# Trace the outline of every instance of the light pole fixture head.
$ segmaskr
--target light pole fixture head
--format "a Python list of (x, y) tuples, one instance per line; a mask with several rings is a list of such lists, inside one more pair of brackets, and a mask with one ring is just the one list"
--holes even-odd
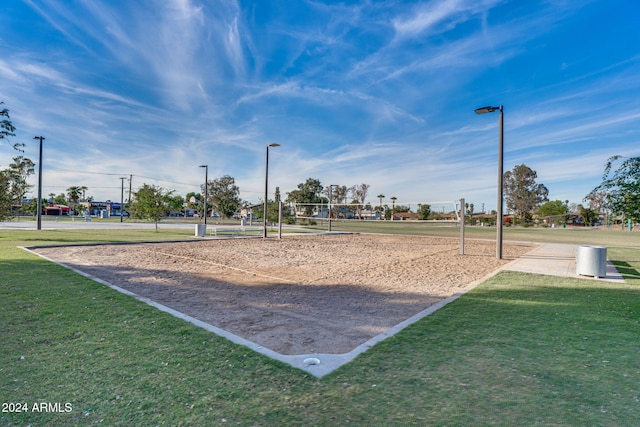
[(199, 165), (200, 168), (204, 168), (208, 167), (208, 165)]
[(496, 111), (502, 111), (502, 106), (495, 107), (493, 106), (486, 106), (484, 107), (478, 108), (474, 110), (476, 114), (481, 114), (490, 113)]
[(46, 137), (38, 136), (34, 136), (33, 139), (36, 140), (44, 140), (45, 138)]
[(277, 143), (271, 143), (266, 146), (271, 147), (278, 147), (281, 145)]

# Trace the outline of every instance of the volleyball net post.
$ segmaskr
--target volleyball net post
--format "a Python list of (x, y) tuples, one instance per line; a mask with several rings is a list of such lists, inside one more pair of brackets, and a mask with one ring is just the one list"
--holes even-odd
[(459, 218), (460, 224), (460, 254), (463, 255), (465, 254), (464, 248), (465, 236), (465, 199), (461, 197), (460, 202), (460, 214)]
[(278, 238), (282, 240), (282, 228), (283, 210), (283, 202), (281, 199), (278, 204)]

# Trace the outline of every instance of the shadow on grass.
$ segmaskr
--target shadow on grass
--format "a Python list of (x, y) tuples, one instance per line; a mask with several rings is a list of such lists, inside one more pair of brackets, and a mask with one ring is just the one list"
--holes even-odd
[[(637, 361), (640, 308), (640, 292), (626, 285), (504, 271), (468, 294), (376, 346), (322, 380), (316, 380), (178, 320), (54, 264), (36, 258), (0, 264), (3, 306), (0, 318), (5, 334), (0, 354), (5, 376), (0, 376), (0, 389), (11, 399), (70, 401), (75, 411), (66, 414), (0, 414), (0, 421), (16, 424), (79, 424), (103, 421), (105, 425), (157, 424), (210, 425), (213, 417), (231, 425), (336, 425), (348, 423), (368, 425), (633, 425), (640, 416)], [(277, 301), (277, 286), (273, 283), (265, 287), (265, 296)], [(331, 301), (331, 291), (314, 295), (327, 306)], [(144, 274), (162, 274), (161, 269), (141, 269)]]
[(628, 262), (611, 260), (611, 261), (621, 275), (626, 278), (631, 279), (640, 279), (640, 272)]

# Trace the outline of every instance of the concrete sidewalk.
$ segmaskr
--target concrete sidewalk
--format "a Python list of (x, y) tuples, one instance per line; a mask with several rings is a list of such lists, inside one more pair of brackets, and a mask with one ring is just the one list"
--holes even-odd
[(606, 272), (606, 278), (596, 278), (588, 276), (584, 276), (576, 274), (576, 253), (578, 245), (551, 243), (543, 243), (537, 248), (515, 260), (502, 269), (506, 270), (524, 272), (546, 275), (579, 278), (593, 280), (601, 280), (615, 282), (623, 282), (624, 280), (618, 272), (611, 262), (607, 261)]

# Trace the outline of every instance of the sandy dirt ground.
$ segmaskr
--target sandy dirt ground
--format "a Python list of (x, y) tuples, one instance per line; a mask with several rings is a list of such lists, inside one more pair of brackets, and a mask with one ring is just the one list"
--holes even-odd
[(237, 335), (284, 355), (322, 353), (339, 354), (349, 352), (362, 343), (428, 307), (462, 290), (508, 262), (533, 249), (533, 244), (504, 244), (504, 260), (495, 259), (495, 243), (488, 241), (466, 241), (464, 255), (459, 255), (459, 239), (403, 236), (345, 234), (345, 235), (286, 236), (282, 239), (243, 238), (195, 240), (191, 242), (37, 248), (40, 254)]

